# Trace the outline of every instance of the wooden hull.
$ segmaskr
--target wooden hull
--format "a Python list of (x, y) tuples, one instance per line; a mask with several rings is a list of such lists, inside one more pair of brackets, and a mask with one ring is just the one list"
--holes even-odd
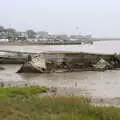
[(23, 64), (24, 63), (26, 59), (24, 58), (10, 58), (0, 57), (0, 64)]
[[(26, 66), (28, 62), (26, 62), (21, 68), (20, 72), (35, 72), (39, 73), (48, 72), (65, 72), (82, 71), (91, 71), (89, 70), (96, 71), (102, 71), (110, 69), (114, 69), (118, 66), (120, 65), (120, 61), (113, 55), (94, 54), (82, 53), (63, 53), (55, 52), (53, 53), (42, 53), (40, 56), (40, 54), (35, 58), (33, 57), (31, 61), (28, 61), (31, 63), (29, 67), (30, 68), (29, 70)], [(41, 55), (44, 56), (44, 59), (42, 59)], [(25, 69), (27, 68), (28, 70)]]
[(26, 62), (27, 56), (30, 54), (28, 53), (16, 52), (8, 51), (0, 51), (0, 64), (22, 64)]

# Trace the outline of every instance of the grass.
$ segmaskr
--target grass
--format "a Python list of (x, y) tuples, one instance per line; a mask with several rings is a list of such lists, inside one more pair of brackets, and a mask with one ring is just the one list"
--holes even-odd
[(40, 96), (39, 94), (43, 92), (46, 92), (48, 89), (44, 87), (40, 87), (34, 86), (36, 87), (20, 88), (0, 88), (0, 120), (120, 120), (120, 108), (106, 107), (97, 107), (90, 105), (87, 98), (83, 97), (66, 97)]
[(13, 97), (23, 96), (24, 97), (28, 97), (36, 95), (40, 93), (47, 92), (48, 90), (48, 88), (44, 87), (34, 86), (30, 86), (32, 87), (23, 87), (19, 88), (15, 87), (11, 88), (0, 88), (0, 99), (5, 99)]

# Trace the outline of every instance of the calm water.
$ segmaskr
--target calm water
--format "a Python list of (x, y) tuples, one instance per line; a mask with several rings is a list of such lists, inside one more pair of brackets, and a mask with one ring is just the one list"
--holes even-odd
[(68, 92), (68, 94), (72, 94), (72, 93), (76, 95), (86, 95), (96, 97), (120, 97), (120, 92), (119, 94), (120, 88), (120, 71), (118, 70), (114, 71), (98, 72), (88, 71), (90, 72), (81, 72), (65, 73), (61, 73), (43, 74), (18, 74), (15, 72), (19, 69), (20, 65), (0, 65), (6, 69), (4, 71), (0, 71), (0, 81), (11, 82), (15, 83), (20, 82), (21, 84), (25, 82), (28, 82), (33, 84), (49, 86), (50, 87), (57, 87), (60, 89), (64, 89), (64, 92)]
[(33, 52), (37, 53), (35, 52), (39, 53), (45, 51), (69, 51), (84, 52), (100, 53), (111, 54), (116, 53), (120, 53), (120, 41), (104, 41), (100, 42), (96, 42), (92, 45), (88, 44), (84, 45), (53, 45), (55, 46), (51, 45), (32, 45), (26, 46), (28, 45), (22, 46), (18, 45), (20, 46), (6, 45), (0, 45), (0, 50), (4, 50), (19, 51), (23, 52), (24, 51), (29, 52)]
[[(118, 70), (113, 71), (97, 72), (90, 71), (88, 72), (80, 72), (66, 73), (62, 73), (42, 74), (17, 74), (16, 72), (20, 67), (20, 65), (0, 65), (1, 66), (5, 68), (5, 70), (1, 71), (0, 72), (0, 81), (16, 83), (20, 82), (19, 83), (21, 84), (25, 82), (27, 82), (31, 84), (43, 85), (51, 87), (51, 86), (60, 88), (58, 89), (65, 92), (68, 94), (82, 95), (86, 95), (96, 97), (108, 97), (112, 98), (116, 97), (120, 97), (120, 92), (119, 94), (120, 88), (120, 71)], [(25, 51), (30, 52), (38, 52), (56, 50), (79, 51), (87, 51), (91, 52), (92, 51), (100, 53), (102, 52), (107, 53), (120, 53), (120, 41), (115, 41), (117, 42), (110, 41), (112, 42), (98, 42), (93, 45), (87, 45), (83, 46), (79, 45), (63, 46), (56, 45), (58, 46), (4, 46), (0, 45), (0, 49), (9, 50)], [(62, 94), (58, 92), (60, 91), (57, 92), (60, 94)]]

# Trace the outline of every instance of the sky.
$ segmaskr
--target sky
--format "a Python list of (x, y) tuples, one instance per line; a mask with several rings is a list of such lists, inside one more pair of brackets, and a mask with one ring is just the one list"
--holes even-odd
[(47, 31), (51, 33), (60, 34), (80, 34), (84, 35), (89, 34), (93, 36), (94, 37), (119, 37), (120, 39), (120, 0), (0, 0), (0, 25), (7, 27), (11, 27), (16, 29), (20, 31), (24, 31), (28, 29), (33, 29), (36, 31)]

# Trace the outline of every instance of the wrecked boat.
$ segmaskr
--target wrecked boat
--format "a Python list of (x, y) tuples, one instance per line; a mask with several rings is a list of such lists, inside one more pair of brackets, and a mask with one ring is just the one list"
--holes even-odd
[(18, 71), (18, 73), (22, 73), (25, 72), (29, 73), (33, 72), (36, 73), (53, 72), (64, 72), (85, 71), (94, 70), (101, 71), (115, 69), (119, 67), (120, 67), (120, 59), (119, 55), (109, 54), (96, 54), (92, 53), (76, 52), (47, 52), (45, 53), (41, 53), (36, 56), (32, 57), (30, 61), (28, 61), (22, 65), (22, 66)]
[(0, 53), (0, 64), (23, 64), (26, 60), (28, 55), (33, 53), (27, 53), (19, 52), (7, 51), (1, 50)]
[(0, 67), (0, 70), (5, 70), (5, 68), (4, 67)]
[(112, 67), (114, 66), (102, 58), (97, 62), (97, 63), (93, 65), (93, 70), (100, 71), (104, 71), (110, 69), (114, 68)]
[(47, 70), (46, 64), (46, 60), (42, 57), (40, 56), (42, 55), (36, 56), (35, 55), (32, 59), (32, 56), (31, 59), (29, 54), (29, 60), (24, 64), (22, 66), (17, 72), (18, 73), (31, 73), (29, 72), (36, 73), (42, 73)]

